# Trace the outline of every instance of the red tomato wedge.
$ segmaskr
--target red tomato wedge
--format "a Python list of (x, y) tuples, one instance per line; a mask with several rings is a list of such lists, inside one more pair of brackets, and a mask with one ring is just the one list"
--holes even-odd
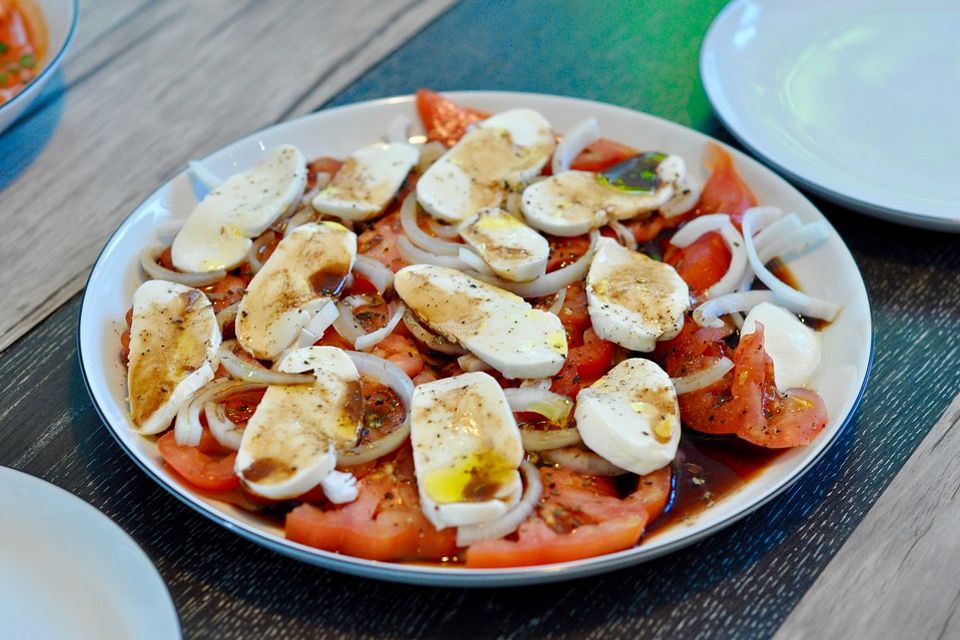
[(380, 219), (370, 228), (360, 234), (358, 238), (358, 252), (380, 262), (395, 272), (408, 264), (401, 255), (397, 242), (398, 236), (402, 233), (402, 229), (398, 212), (384, 216)]
[(739, 227), (743, 212), (757, 204), (756, 198), (751, 190), (740, 177), (729, 154), (716, 144), (708, 143), (705, 163), (711, 173), (703, 188), (699, 202), (696, 208), (697, 214), (722, 213), (729, 213), (735, 223)]
[(460, 106), (437, 93), (426, 89), (419, 89), (416, 94), (416, 106), (421, 119), (426, 130), (428, 139), (432, 141), (438, 141), (449, 147), (454, 145), (465, 133), (468, 126), (472, 123), (489, 117), (489, 113)]
[(610, 553), (631, 547), (638, 542), (647, 523), (662, 512), (670, 493), (670, 471), (669, 466), (640, 478), (637, 491), (624, 500), (618, 498), (609, 479), (582, 475), (568, 470), (547, 468), (540, 469), (544, 493), (534, 515), (521, 524), (515, 539), (502, 539), (479, 542), (466, 549), (466, 563), (468, 567), (504, 567), (536, 565), (570, 561)]
[(173, 430), (170, 430), (158, 439), (157, 447), (165, 463), (192, 485), (209, 492), (227, 492), (239, 487), (239, 481), (233, 470), (236, 454), (232, 452), (221, 457), (203, 453), (198, 447), (182, 446), (176, 443)]
[(214, 311), (219, 311), (242, 299), (245, 292), (248, 281), (238, 276), (228, 274), (225, 278), (202, 290), (210, 296)]
[(610, 369), (616, 349), (615, 345), (611, 342), (603, 340), (596, 336), (592, 328), (588, 328), (583, 335), (582, 345), (570, 347), (567, 358), (562, 368), (553, 379), (550, 390), (574, 399), (582, 388), (588, 386), (604, 375)]
[(422, 514), (414, 480), (411, 450), (405, 447), (358, 481), (359, 495), (356, 501), (339, 507), (321, 508), (307, 504), (299, 505), (287, 515), (285, 532), (288, 539), (313, 547), (373, 560), (438, 560), (456, 554), (455, 529), (437, 531)]
[(731, 255), (721, 235), (717, 232), (710, 232), (702, 236), (691, 244), (681, 249), (670, 244), (664, 256), (664, 261), (673, 266), (681, 277), (695, 293), (704, 292), (721, 279), (729, 267)]
[(600, 138), (583, 149), (571, 163), (571, 170), (577, 170), (595, 172), (602, 172), (637, 154), (637, 150), (617, 142), (604, 138)]

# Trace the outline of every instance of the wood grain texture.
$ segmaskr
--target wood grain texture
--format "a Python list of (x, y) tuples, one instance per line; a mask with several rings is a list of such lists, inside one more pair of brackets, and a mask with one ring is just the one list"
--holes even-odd
[(914, 638), (960, 638), (960, 583), (957, 579), (957, 570), (960, 565), (960, 537), (957, 533), (960, 515), (960, 467), (956, 464), (960, 447), (960, 401), (957, 397), (798, 605), (775, 636), (779, 640), (799, 638), (868, 638), (883, 639)]
[(386, 55), (450, 5), (452, 0), (321, 2), (255, 2), (166, 0), (146, 3), (108, 0), (83, 5), (77, 43), (50, 90), (41, 95), (35, 108), (0, 140), (0, 188), (4, 187), (0, 223), (9, 230), (0, 239), (5, 268), (0, 275), (0, 288), (11, 303), (0, 307), (0, 350), (77, 292), (106, 237), (145, 196), (179, 170), (190, 158), (202, 156), (249, 132), (304, 111), (304, 101), (324, 101)]

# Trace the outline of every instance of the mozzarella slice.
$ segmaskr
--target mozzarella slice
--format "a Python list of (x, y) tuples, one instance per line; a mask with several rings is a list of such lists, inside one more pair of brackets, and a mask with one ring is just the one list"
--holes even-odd
[(487, 523), (500, 517), (518, 502), (522, 493), (522, 485), (518, 471), (524, 454), (520, 433), (500, 385), (488, 374), (476, 372), (418, 385), (414, 391), (411, 414), (411, 436), (416, 475), (424, 515), (438, 530), (448, 527)]
[(410, 310), (436, 333), (449, 341), (458, 343), (508, 378), (542, 378), (554, 375), (561, 369), (567, 354), (567, 342), (562, 324), (556, 315), (536, 309), (517, 295), (481, 281), (449, 268), (422, 264), (405, 267), (395, 274), (394, 288)]
[(681, 433), (678, 402), (675, 390), (669, 377), (657, 364), (642, 358), (631, 358), (620, 363), (599, 380), (578, 394), (575, 412), (577, 426), (585, 445), (616, 466), (641, 475), (649, 473), (670, 463), (676, 455)]
[(602, 174), (573, 170), (564, 172), (528, 186), (524, 191), (521, 206), (528, 223), (532, 226), (548, 233), (567, 237), (581, 235), (606, 224), (612, 220), (623, 220), (654, 211), (670, 202), (677, 191), (677, 184), (685, 179), (686, 171), (682, 158), (671, 155), (665, 157), (657, 166), (656, 170), (658, 186), (652, 191), (633, 191), (609, 184)]
[(363, 401), (358, 370), (348, 356), (338, 348), (313, 346), (293, 351), (278, 364), (281, 371), (296, 373), (313, 370), (316, 380), (314, 384), (270, 385), (244, 430), (234, 469), (247, 489), (265, 498), (281, 500), (296, 497), (314, 488), (328, 477), (336, 465), (336, 450), (354, 447), (363, 413)]
[(684, 313), (690, 304), (688, 286), (673, 267), (626, 248), (609, 238), (601, 237), (587, 276), (588, 309), (594, 331), (600, 338), (611, 341), (630, 350), (646, 352), (653, 351), (658, 340), (667, 340), (676, 336), (683, 327)]
[(297, 340), (302, 330), (339, 290), (353, 266), (357, 249), (356, 235), (339, 224), (332, 222), (302, 224), (281, 240), (271, 256), (249, 284), (247, 291), (239, 306), (236, 321), (236, 335), (241, 346), (257, 358), (273, 360)]
[(163, 280), (149, 280), (139, 287), (133, 297), (133, 317), (130, 336), (128, 368), (128, 394), (132, 421), (140, 433), (151, 434), (162, 432), (168, 427), (181, 406), (200, 388), (212, 379), (219, 362), (217, 355), (221, 337), (211, 302), (198, 290)]
[(434, 216), (449, 222), (461, 222), (481, 209), (501, 205), (511, 190), (518, 190), (527, 181), (537, 175), (550, 158), (555, 145), (554, 136), (549, 123), (541, 114), (529, 109), (515, 109), (500, 113), (479, 123), (427, 170), (417, 183), (417, 198), (423, 208)]
[(819, 365), (822, 349), (821, 338), (819, 334), (803, 323), (792, 313), (781, 307), (765, 302), (753, 308), (747, 316), (741, 329), (741, 335), (747, 335), (755, 332), (757, 323), (762, 324), (764, 331), (764, 349), (773, 361), (776, 387), (782, 392), (788, 389), (802, 387)]
[(494, 273), (507, 280), (522, 282), (530, 281), (545, 274), (549, 253), (549, 244), (545, 238), (519, 220), (500, 208), (495, 207), (483, 209), (462, 224), (459, 229), (460, 236), (479, 253), (481, 257)]
[(189, 272), (205, 272), (236, 267), (243, 261), (254, 237), (258, 236), (294, 205), (302, 195), (306, 182), (306, 162), (302, 152), (290, 145), (281, 145), (271, 150), (261, 162), (249, 170), (233, 175), (211, 192), (197, 205), (176, 237), (172, 246), (172, 260), (177, 269)]
[(376, 143), (362, 148), (352, 153), (328, 185), (313, 199), (313, 206), (317, 211), (343, 219), (357, 221), (367, 220), (379, 214), (392, 201), (412, 167), (419, 161), (418, 150), (407, 143)]

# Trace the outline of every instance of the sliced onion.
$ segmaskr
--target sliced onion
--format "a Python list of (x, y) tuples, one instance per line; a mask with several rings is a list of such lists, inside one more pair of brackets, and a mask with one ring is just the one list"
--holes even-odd
[(504, 394), (513, 412), (534, 412), (543, 416), (554, 424), (561, 425), (565, 424), (573, 408), (573, 403), (569, 398), (546, 389), (534, 388), (509, 388), (504, 390)]
[(506, 290), (510, 291), (524, 298), (537, 298), (551, 295), (584, 278), (589, 268), (599, 237), (599, 232), (595, 229), (590, 232), (591, 242), (586, 252), (578, 260), (563, 268), (543, 275), (530, 282), (518, 283), (476, 274), (477, 278)]
[(219, 270), (201, 273), (187, 273), (170, 270), (160, 265), (157, 261), (157, 257), (165, 248), (160, 245), (153, 245), (144, 249), (140, 255), (140, 264), (146, 274), (151, 278), (165, 280), (191, 287), (201, 287), (213, 284), (223, 279), (227, 275), (225, 270)]
[(427, 223), (430, 228), (438, 237), (446, 239), (451, 239), (459, 237), (459, 231), (457, 226), (443, 223), (432, 216), (426, 216)]
[(500, 538), (514, 532), (520, 525), (533, 511), (541, 497), (543, 488), (538, 470), (529, 461), (523, 461), (520, 468), (526, 483), (521, 500), (511, 509), (498, 519), (488, 523), (458, 527), (456, 541), (458, 547), (465, 547), (481, 541)]
[[(175, 441), (182, 446), (195, 446), (199, 444), (202, 433), (202, 426), (200, 422), (200, 412), (206, 403), (222, 394), (232, 393), (237, 389), (251, 387), (248, 383), (227, 378), (217, 378), (205, 385), (194, 394), (190, 401), (181, 405), (177, 415), (174, 431)], [(253, 385), (259, 388), (263, 385)]]
[(521, 382), (520, 388), (527, 388), (550, 389), (552, 382), (552, 378), (541, 378), (537, 379), (526, 379)]
[(317, 212), (313, 209), (312, 204), (307, 203), (301, 206), (293, 215), (286, 219), (283, 227), (285, 235), (289, 235), (294, 230), (300, 226), (309, 222), (316, 220), (317, 216)]
[[(765, 264), (770, 258), (763, 260), (764, 249), (779, 236), (791, 234), (803, 225), (796, 214), (791, 213), (761, 229), (753, 238), (754, 245)], [(742, 291), (749, 290), (755, 277), (753, 270), (748, 264), (737, 290)]]
[(361, 336), (357, 338), (354, 344), (355, 348), (360, 351), (366, 351), (378, 344), (389, 335), (392, 333), (401, 320), (406, 310), (405, 306), (399, 302), (391, 302), (389, 306), (391, 314), (386, 325), (379, 329)]
[(397, 236), (397, 242), (400, 253), (404, 260), (411, 264), (427, 264), (455, 269), (463, 271), (469, 268), (465, 263), (455, 256), (451, 256), (437, 255), (417, 248), (405, 235), (401, 234)]
[(635, 251), (638, 245), (636, 240), (636, 236), (627, 227), (617, 220), (612, 220), (608, 223), (610, 227), (616, 234), (620, 243), (629, 249)]
[(193, 176), (193, 177), (209, 190), (214, 190), (222, 181), (219, 177), (214, 174), (207, 167), (197, 160), (192, 160), (187, 163), (188, 170)]
[(565, 302), (567, 290), (566, 288), (561, 288), (556, 294), (548, 309), (549, 312), (558, 316)]
[(433, 351), (449, 355), (461, 355), (466, 353), (466, 350), (459, 345), (433, 333), (423, 326), (409, 310), (403, 317), (404, 323), (416, 339), (424, 344)]
[(698, 306), (693, 312), (693, 320), (701, 326), (720, 327), (724, 324), (719, 318), (725, 315), (737, 312), (749, 311), (754, 307), (764, 302), (773, 302), (777, 299), (773, 292), (766, 290), (754, 290), (743, 292), (736, 292), (710, 299)]
[(435, 141), (431, 141), (425, 143), (420, 146), (420, 156), (416, 168), (417, 172), (421, 175), (438, 159), (446, 153), (447, 149), (442, 143)]
[(210, 432), (220, 445), (230, 450), (237, 451), (240, 447), (242, 440), (243, 430), (226, 417), (224, 406), (214, 402), (207, 402), (203, 407), (204, 412)]
[(229, 340), (222, 343), (219, 352), (221, 364), (234, 378), (248, 382), (267, 384), (312, 384), (316, 381), (312, 374), (294, 374), (270, 370), (258, 364), (252, 364), (241, 358), (234, 352), (235, 340)]
[(366, 296), (348, 296), (337, 303), (338, 315), (332, 324), (337, 333), (352, 345), (354, 345), (358, 339), (367, 334), (362, 326), (356, 319), (352, 310), (358, 305), (363, 304), (366, 299)]
[(251, 245), (247, 253), (246, 259), (251, 271), (255, 274), (259, 272), (263, 265), (259, 258), (259, 250), (276, 238), (276, 233), (271, 230), (260, 235)]
[(238, 301), (222, 309), (216, 313), (216, 319), (220, 330), (222, 334), (226, 325), (235, 320), (239, 308), (240, 302)]
[(677, 378), (671, 378), (677, 394), (682, 394), (700, 390), (713, 384), (722, 378), (728, 372), (733, 369), (734, 364), (729, 358), (721, 357), (707, 367), (692, 374)]
[(683, 227), (670, 240), (671, 244), (683, 248), (688, 246), (706, 233), (715, 231), (719, 232), (731, 254), (731, 259), (727, 270), (720, 280), (712, 285), (706, 292), (707, 296), (711, 298), (724, 295), (734, 291), (739, 287), (747, 268), (748, 261), (743, 236), (736, 230), (727, 214), (710, 214), (696, 218)]
[(616, 476), (628, 473), (627, 471), (614, 465), (595, 453), (578, 447), (566, 447), (568, 448), (553, 449), (539, 453), (540, 457), (545, 461), (581, 474), (597, 476)]
[(394, 275), (390, 269), (378, 261), (362, 254), (358, 254), (354, 263), (353, 269), (358, 273), (370, 281), (377, 289), (380, 293), (385, 293), (392, 288)]
[(393, 451), (405, 442), (410, 432), (410, 414), (414, 389), (413, 381), (399, 367), (384, 359), (366, 353), (347, 351), (347, 355), (351, 358), (359, 373), (373, 378), (396, 392), (404, 405), (406, 416), (402, 425), (379, 440), (362, 445), (354, 449), (337, 452), (337, 463), (341, 466), (353, 466), (372, 461)]
[(842, 305), (829, 301), (811, 297), (789, 286), (774, 275), (762, 262), (753, 243), (753, 234), (758, 224), (763, 221), (764, 212), (758, 212), (756, 207), (745, 213), (742, 225), (749, 262), (756, 275), (777, 297), (788, 309), (800, 314), (830, 321), (834, 320), (842, 308)]
[(461, 246), (458, 256), (461, 261), (470, 268), (482, 274), (489, 276), (493, 275), (493, 271), (485, 261), (477, 254), (467, 247)]
[(524, 450), (534, 452), (540, 452), (568, 447), (580, 444), (582, 440), (578, 430), (574, 427), (559, 429), (539, 430), (520, 427), (520, 432)]
[(331, 299), (326, 301), (301, 331), (298, 341), (297, 346), (299, 348), (310, 346), (314, 344), (322, 338), (325, 332), (336, 320), (339, 316), (339, 311), (334, 301)]
[(487, 371), (492, 369), (492, 367), (479, 358), (472, 354), (467, 353), (457, 358), (457, 362), (460, 368), (465, 372), (470, 372)]
[(402, 227), (410, 241), (419, 248), (432, 254), (443, 256), (458, 256), (462, 244), (434, 237), (422, 230), (417, 221), (418, 204), (415, 193), (411, 193), (405, 198), (400, 211), (400, 219)]
[(591, 117), (571, 128), (556, 146), (552, 161), (552, 174), (557, 175), (568, 170), (573, 161), (582, 150), (600, 138), (601, 132), (596, 118)]
[(829, 227), (825, 221), (817, 221), (795, 230), (790, 234), (775, 238), (771, 238), (763, 247), (757, 249), (760, 260), (765, 264), (775, 258), (804, 251), (811, 246), (824, 240), (829, 236)]

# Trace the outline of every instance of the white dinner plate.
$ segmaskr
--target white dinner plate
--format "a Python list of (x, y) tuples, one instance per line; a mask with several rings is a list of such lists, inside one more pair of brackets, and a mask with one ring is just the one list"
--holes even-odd
[(22, 472), (0, 466), (0, 511), (5, 523), (0, 529), (0, 614), (4, 638), (111, 639), (173, 640), (181, 637), (178, 615), (165, 584), (147, 556), (123, 530), (95, 508), (65, 490)]
[(882, 218), (914, 226), (960, 232), (960, 182), (955, 175), (960, 167), (960, 125), (956, 114), (960, 96), (960, 4), (955, 0), (802, 0), (734, 0), (716, 17), (703, 42), (700, 61), (702, 81), (716, 112), (733, 134), (747, 147), (797, 184), (844, 206)]
[[(828, 427), (811, 445), (786, 452), (747, 486), (686, 523), (661, 532), (636, 548), (595, 558), (546, 566), (486, 570), (375, 562), (314, 549), (285, 540), (281, 528), (239, 508), (201, 496), (173, 479), (164, 466), (153, 442), (133, 432), (125, 399), (125, 371), (119, 359), (119, 339), (134, 290), (144, 279), (138, 266), (138, 254), (148, 244), (170, 239), (171, 223), (185, 218), (193, 203), (193, 192), (187, 174), (183, 172), (152, 194), (126, 219), (105, 246), (90, 276), (81, 309), (79, 344), (83, 373), (91, 395), (111, 433), (148, 474), (186, 503), (231, 530), (279, 552), (314, 564), (354, 574), (419, 584), (477, 586), (547, 582), (603, 572), (653, 558), (697, 540), (745, 515), (784, 489), (816, 461), (847, 422), (866, 383), (872, 348), (871, 318), (865, 287), (852, 257), (835, 231), (815, 250), (790, 264), (797, 279), (810, 294), (845, 304), (840, 317), (823, 332), (825, 350), (822, 367), (811, 383), (822, 395), (831, 417)], [(413, 97), (406, 96), (334, 108), (266, 129), (217, 151), (202, 161), (216, 175), (225, 176), (253, 165), (272, 146), (287, 142), (299, 146), (309, 158), (324, 155), (343, 157), (362, 145), (379, 140), (395, 117), (404, 116), (418, 123)], [(561, 133), (590, 116), (596, 116), (605, 135), (640, 148), (668, 151), (684, 156), (691, 171), (705, 178), (702, 162), (709, 137), (685, 127), (627, 109), (584, 100), (535, 94), (491, 92), (464, 92), (447, 94), (459, 103), (494, 112), (524, 105), (542, 112)], [(795, 211), (805, 221), (825, 220), (806, 198), (773, 172), (738, 151), (729, 148), (741, 173), (761, 201)], [(185, 163), (192, 151), (184, 149)]]

